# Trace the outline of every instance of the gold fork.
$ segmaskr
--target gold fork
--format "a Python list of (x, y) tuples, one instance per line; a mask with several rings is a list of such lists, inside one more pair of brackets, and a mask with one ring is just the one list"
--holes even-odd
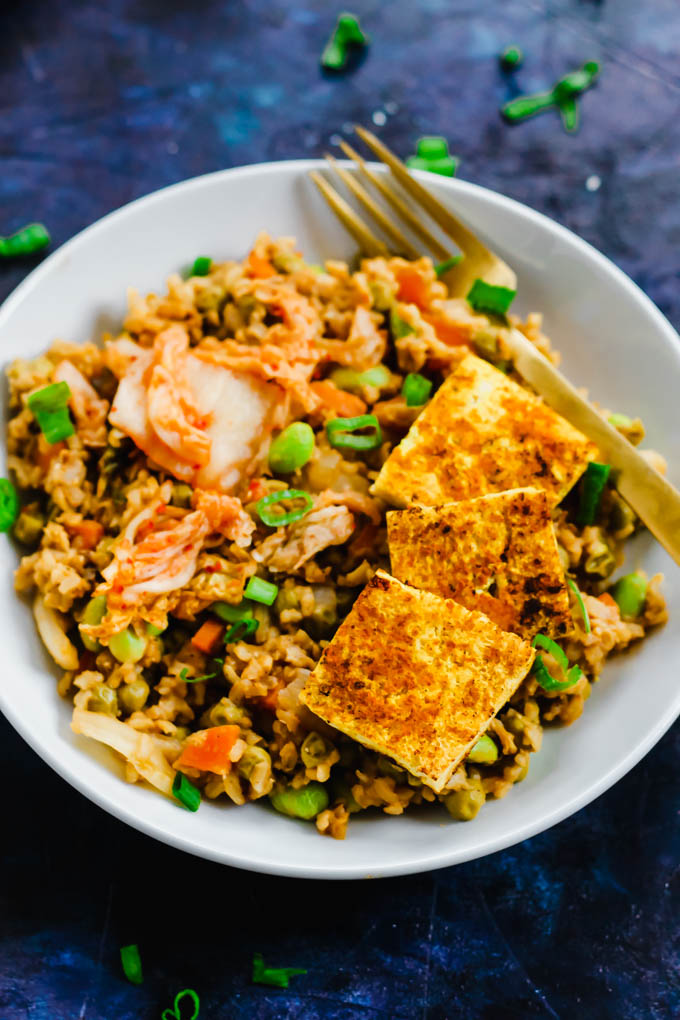
[[(510, 328), (507, 332), (507, 345), (517, 371), (554, 409), (593, 441), (612, 468), (618, 491), (675, 561), (680, 565), (680, 493), (625, 439), (596, 411), (519, 330)], [(404, 164), (371, 132), (357, 125), (356, 133), (386, 166), (412, 200), (433, 219), (444, 234), (453, 240), (465, 257), (442, 277), (453, 297), (466, 297), (475, 279), (479, 278), (490, 284), (516, 289), (516, 276), (511, 267), (487, 247), (459, 219), (412, 176)], [(375, 173), (352, 147), (343, 140), (341, 148), (355, 162), (356, 172), (352, 174), (327, 155), (326, 160), (352, 193), (370, 214), (398, 252), (414, 259), (427, 252), (440, 262), (452, 255), (431, 232), (395, 188), (387, 175)], [(333, 211), (358, 242), (363, 252), (370, 256), (390, 254), (390, 249), (352, 207), (321, 174), (313, 170), (310, 175)], [(364, 178), (386, 201), (425, 246), (425, 252), (418, 250), (403, 232), (398, 221), (391, 217), (359, 180)]]

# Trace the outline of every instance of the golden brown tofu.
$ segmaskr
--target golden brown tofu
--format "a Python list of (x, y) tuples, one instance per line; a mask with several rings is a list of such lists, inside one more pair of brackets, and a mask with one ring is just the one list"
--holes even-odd
[(539, 632), (556, 639), (572, 630), (570, 604), (546, 493), (541, 489), (526, 488), (512, 490), (430, 508), (416, 505), (386, 514), (392, 574), (403, 582), (457, 601), (467, 608), (483, 612), (504, 630), (511, 631), (530, 641)]
[(390, 454), (372, 488), (373, 493), (393, 505), (402, 507), (414, 502), (432, 506), (514, 488), (531, 486), (545, 489), (551, 507), (557, 505), (573, 486), (597, 452), (596, 446), (544, 403), (542, 399), (520, 386), (484, 360), (470, 353), (452, 372), (412, 426), (404, 439)]
[(535, 654), (531, 646), (514, 634), (505, 633), (481, 613), (469, 611), (453, 601), (408, 586), (380, 570), (363, 591), (327, 648), (301, 693), (301, 700), (318, 716), (363, 745), (389, 757), (440, 793), (456, 768), (529, 671)]

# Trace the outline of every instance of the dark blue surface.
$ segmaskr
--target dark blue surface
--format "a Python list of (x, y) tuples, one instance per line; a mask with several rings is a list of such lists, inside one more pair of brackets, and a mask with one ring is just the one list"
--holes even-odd
[[(375, 43), (351, 77), (326, 78), (316, 62), (338, 9), (325, 1), (109, 0), (100, 3), (24, 0), (0, 12), (0, 233), (43, 219), (59, 244), (102, 214), (150, 190), (195, 174), (242, 163), (321, 154), (345, 123), (388, 110), (383, 137), (405, 156), (421, 133), (443, 133), (462, 160), (460, 176), (510, 194), (566, 224), (609, 255), (680, 325), (680, 9), (674, 0), (366, 0), (352, 4)], [(182, 987), (196, 987), (202, 998), (201, 1020), (385, 1020), (522, 1020), (526, 1018), (668, 1020), (680, 1016), (680, 825), (678, 814), (680, 731), (676, 727), (634, 771), (597, 802), (551, 831), (494, 857), (429, 875), (375, 882), (315, 884), (247, 875), (188, 857), (127, 829), (68, 788), (1, 722), (0, 765), (5, 780), (0, 848), (0, 1020), (155, 1020)], [(587, 58), (603, 61), (602, 81), (582, 99), (582, 131), (568, 137), (551, 114), (511, 130), (500, 121), (496, 109), (514, 90), (494, 59), (509, 42), (523, 46), (527, 61), (515, 78), (524, 92), (542, 89)], [(285, 991), (251, 986), (248, 975), (254, 950), (273, 964), (308, 967)], [(146, 983), (133, 988), (120, 975), (118, 947), (132, 940), (142, 947)], [(30, 265), (0, 264), (0, 298), (22, 279)], [(591, 174), (602, 178), (598, 191), (584, 188)]]

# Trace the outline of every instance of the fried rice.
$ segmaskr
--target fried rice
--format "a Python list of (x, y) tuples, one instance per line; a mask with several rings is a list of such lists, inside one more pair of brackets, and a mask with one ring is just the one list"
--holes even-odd
[[(588, 631), (575, 593), (571, 600), (573, 628), (562, 647), (583, 672), (577, 684), (564, 691), (546, 691), (532, 670), (487, 728), (499, 754), (491, 764), (461, 762), (442, 793), (313, 716), (298, 696), (339, 624), (377, 569), (390, 570), (384, 504), (369, 492), (382, 466), (423, 408), (408, 406), (401, 389), (406, 373), (420, 372), (438, 386), (471, 349), (521, 384), (503, 350), (504, 322), (476, 312), (463, 300), (451, 300), (427, 257), (411, 263), (399, 257), (364, 259), (355, 272), (338, 260), (316, 267), (305, 262), (290, 237), (274, 241), (262, 234), (245, 260), (213, 264), (206, 276), (170, 277), (165, 295), (131, 293), (122, 334), (80, 346), (58, 340), (45, 355), (10, 365), (9, 465), (23, 504), (13, 532), (24, 553), (15, 578), (16, 591), (32, 598), (39, 632), (61, 671), (57, 692), (74, 703), (74, 729), (114, 747), (128, 782), (147, 781), (169, 797), (179, 771), (208, 799), (222, 798), (238, 805), (320, 783), (324, 789), (313, 816), (319, 833), (344, 839), (350, 815), (374, 808), (393, 816), (424, 802), (445, 802), (454, 818), (472, 818), (485, 800), (503, 797), (525, 777), (547, 727), (576, 722), (606, 661), (667, 619), (660, 575), (650, 578), (639, 615), (625, 619), (607, 589), (639, 522), (612, 486), (606, 487), (596, 524), (578, 527), (572, 494), (552, 512), (562, 566), (580, 590), (591, 625)], [(191, 371), (204, 387), (225, 383), (215, 397), (216, 430), (225, 399), (244, 409), (240, 449), (221, 449), (217, 430), (207, 445), (205, 417), (184, 384)], [(56, 381), (68, 382), (74, 434), (49, 445), (26, 402), (31, 394)], [(267, 454), (272, 436), (289, 421), (305, 421), (314, 428), (314, 451), (305, 465), (283, 478), (269, 470)], [(373, 413), (382, 427), (382, 445), (366, 452), (331, 447), (325, 427), (329, 419)], [(250, 603), (256, 631), (223, 644), (230, 623), (214, 607), (241, 607), (249, 579), (259, 578), (278, 586), (273, 604)], [(292, 488), (310, 494), (310, 511), (285, 527), (268, 527), (257, 512), (261, 498)], [(218, 771), (202, 767), (196, 734), (230, 727), (227, 757)], [(524, 322), (509, 318), (547, 357), (558, 360), (541, 328), (541, 315), (533, 314)], [(643, 439), (641, 422), (617, 425), (632, 443)], [(138, 413), (142, 385), (148, 388), (148, 420)], [(218, 645), (197, 641), (198, 632), (218, 634)], [(410, 331), (389, 328), (394, 311)], [(383, 372), (360, 378), (378, 364)]]

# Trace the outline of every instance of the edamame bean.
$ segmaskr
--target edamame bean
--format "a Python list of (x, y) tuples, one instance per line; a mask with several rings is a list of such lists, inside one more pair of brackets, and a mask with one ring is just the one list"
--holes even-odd
[(316, 782), (312, 782), (300, 789), (289, 787), (279, 791), (272, 792), (269, 796), (273, 807), (279, 812), (288, 816), (308, 820), (312, 819), (328, 806), (329, 800), (328, 792), (323, 784)]
[(490, 736), (484, 734), (473, 747), (468, 756), (468, 761), (473, 763), (484, 764), (491, 764), (498, 760), (498, 749), (496, 744)]
[(88, 702), (88, 710), (94, 712), (109, 715), (115, 717), (118, 712), (118, 699), (116, 691), (104, 683), (100, 683), (95, 685), (91, 690)]
[(635, 618), (640, 615), (644, 607), (647, 589), (647, 582), (643, 575), (637, 572), (633, 572), (620, 578), (611, 589), (611, 595), (617, 603), (622, 617)]
[[(87, 625), (98, 625), (106, 614), (107, 610), (107, 605), (106, 596), (102, 595), (92, 598), (84, 610), (80, 623)], [(93, 652), (101, 650), (101, 646), (99, 642), (85, 634), (81, 628), (80, 632), (82, 641), (86, 649)]]
[(294, 422), (283, 430), (272, 442), (269, 451), (269, 466), (275, 473), (289, 474), (306, 464), (310, 458), (314, 449), (315, 441), (314, 433), (310, 425), (304, 422)]
[(468, 821), (474, 819), (484, 803), (486, 798), (481, 783), (476, 782), (471, 788), (453, 792), (445, 798), (444, 803), (451, 816), (455, 819), (461, 821)]
[(146, 703), (150, 690), (148, 683), (142, 678), (137, 678), (129, 684), (120, 688), (118, 692), (119, 698), (123, 708), (128, 714), (142, 709)]
[(129, 628), (114, 635), (113, 635), (109, 642), (109, 650), (114, 657), (121, 663), (133, 663), (138, 661), (143, 657), (146, 647), (146, 643), (144, 639), (137, 636), (133, 630)]

